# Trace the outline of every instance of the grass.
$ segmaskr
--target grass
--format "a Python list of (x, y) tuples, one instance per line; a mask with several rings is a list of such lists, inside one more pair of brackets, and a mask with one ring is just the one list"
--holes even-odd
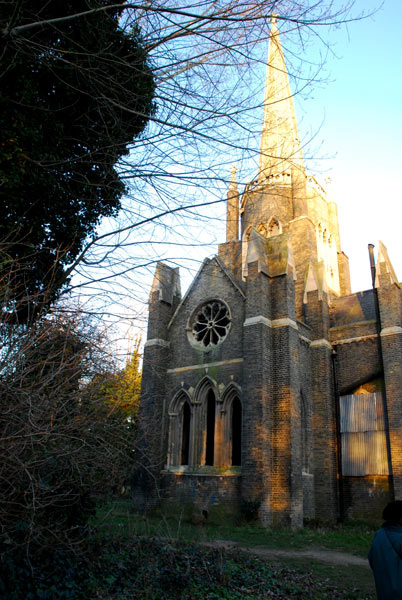
[[(342, 598), (346, 599), (369, 600), (375, 598), (375, 589), (371, 571), (368, 567), (334, 565), (304, 557), (282, 556), (272, 559), (256, 557), (239, 551), (208, 550), (196, 545), (215, 540), (225, 540), (235, 542), (249, 549), (253, 547), (284, 550), (320, 550), (346, 552), (366, 558), (375, 530), (373, 524), (361, 522), (350, 522), (332, 527), (309, 527), (295, 531), (285, 528), (264, 529), (254, 524), (219, 525), (211, 523), (195, 525), (188, 519), (162, 515), (155, 517), (144, 517), (133, 512), (130, 501), (121, 500), (101, 509), (97, 513), (98, 536), (119, 539), (122, 544), (134, 538), (145, 541), (155, 537), (163, 555), (172, 550), (175, 557), (169, 572), (173, 579), (178, 577), (181, 582), (172, 597), (178, 599), (217, 598), (225, 600), (240, 598), (247, 600), (263, 598), (295, 598), (306, 600)], [(208, 552), (214, 552), (224, 566), (223, 572), (204, 570), (205, 564), (211, 564)], [(150, 598), (169, 598), (169, 584), (164, 592), (160, 592), (158, 582), (147, 590)], [(190, 562), (195, 573), (184, 582), (180, 580), (182, 570), (176, 571), (176, 562), (188, 571)], [(147, 567), (152, 572), (165, 573), (165, 567), (153, 563)], [(137, 596), (124, 595), (110, 596), (114, 600), (128, 600)], [(199, 572), (204, 574), (204, 579), (197, 579)], [(245, 577), (239, 579), (238, 572), (242, 572)], [(179, 592), (180, 584), (184, 588)]]
[(288, 528), (274, 528), (267, 530), (255, 524), (219, 525), (207, 522), (200, 525), (194, 525), (189, 519), (162, 515), (152, 517), (139, 515), (133, 512), (130, 501), (126, 500), (121, 500), (112, 503), (100, 509), (97, 514), (97, 523), (100, 533), (105, 534), (123, 536), (135, 536), (142, 535), (176, 539), (196, 543), (217, 540), (226, 540), (235, 542), (245, 546), (256, 546), (264, 548), (287, 550), (298, 550), (307, 549), (328, 550), (351, 553), (366, 558), (376, 527), (372, 524), (363, 522), (347, 522), (341, 525), (330, 527), (307, 527), (295, 531)]

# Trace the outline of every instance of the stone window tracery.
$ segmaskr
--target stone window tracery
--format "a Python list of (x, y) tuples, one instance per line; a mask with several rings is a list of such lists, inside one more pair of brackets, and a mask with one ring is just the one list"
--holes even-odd
[(218, 394), (216, 383), (206, 376), (198, 384), (191, 399), (187, 392), (183, 389), (178, 392), (171, 401), (169, 408), (169, 433), (167, 459), (166, 464), (168, 469), (192, 472), (193, 468), (205, 468), (206, 472), (211, 472), (211, 467), (240, 468), (242, 461), (242, 403), (240, 399), (240, 388), (231, 382), (224, 391), (221, 398)]
[(279, 221), (274, 217), (272, 217), (269, 222), (268, 227), (268, 237), (270, 237), (278, 235), (281, 233), (281, 227)]
[(167, 464), (169, 466), (190, 466), (192, 459), (193, 411), (191, 405), (191, 401), (188, 395), (184, 390), (180, 390), (172, 400), (169, 409), (169, 434)]
[(222, 301), (217, 299), (204, 303), (201, 307), (195, 311), (192, 321), (191, 328), (192, 341), (198, 344), (204, 349), (208, 349), (223, 342), (229, 332), (231, 325), (231, 318), (228, 306)]

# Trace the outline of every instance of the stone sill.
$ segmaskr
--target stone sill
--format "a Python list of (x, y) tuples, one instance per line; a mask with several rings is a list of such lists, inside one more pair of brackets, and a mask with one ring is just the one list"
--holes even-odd
[(183, 466), (171, 466), (166, 468), (161, 472), (164, 474), (195, 476), (218, 477), (225, 476), (223, 477), (240, 476), (241, 474), (241, 467), (224, 467), (202, 466), (193, 467)]

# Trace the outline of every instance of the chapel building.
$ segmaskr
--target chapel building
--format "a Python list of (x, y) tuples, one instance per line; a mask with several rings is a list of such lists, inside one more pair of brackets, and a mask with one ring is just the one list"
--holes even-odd
[(336, 203), (306, 170), (287, 71), (276, 23), (271, 26), (259, 168), (257, 178), (239, 192), (234, 170), (227, 196), (226, 242), (219, 245), (217, 257), (206, 258), (187, 293), (181, 298), (179, 271), (161, 262), (157, 266), (150, 295), (148, 334), (144, 352), (137, 467), (134, 482), (134, 501), (138, 509), (152, 509), (159, 505), (210, 517), (234, 514), (257, 518), (265, 526), (282, 523), (299, 528), (307, 518), (334, 521), (341, 517), (380, 517), (381, 510), (390, 498), (402, 499), (402, 294), (385, 247), (380, 242), (373, 289), (351, 294), (348, 258), (341, 247)]

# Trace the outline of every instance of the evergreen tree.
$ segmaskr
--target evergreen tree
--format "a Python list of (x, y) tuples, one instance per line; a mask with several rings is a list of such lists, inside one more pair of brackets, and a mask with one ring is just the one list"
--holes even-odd
[(64, 18), (107, 5), (106, 0), (50, 0), (46, 3), (39, 0), (6, 1), (0, 4), (0, 35), (2, 50), (0, 57), (0, 127), (2, 134), (0, 149), (0, 203), (1, 211), (0, 236), (6, 249), (0, 258), (2, 285), (11, 290), (9, 308), (18, 314), (20, 320), (25, 320), (41, 306), (49, 306), (68, 279), (68, 268), (78, 256), (85, 240), (92, 235), (101, 217), (113, 215), (119, 210), (121, 197), (125, 190), (116, 166), (120, 158), (128, 152), (128, 144), (142, 132), (153, 109), (154, 80), (141, 39), (139, 29), (134, 26), (128, 35), (119, 26), (124, 6), (90, 13), (72, 19)]

